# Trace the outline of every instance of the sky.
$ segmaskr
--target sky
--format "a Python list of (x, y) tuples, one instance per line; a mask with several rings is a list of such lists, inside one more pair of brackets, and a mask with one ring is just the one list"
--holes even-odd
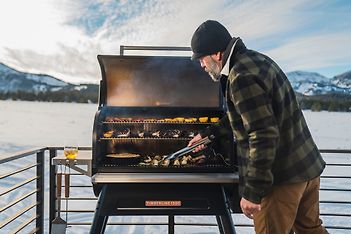
[[(119, 55), (120, 45), (175, 46), (190, 46), (191, 35), (200, 24), (208, 19), (216, 20), (222, 23), (233, 36), (242, 38), (248, 48), (264, 53), (274, 59), (285, 72), (299, 70), (317, 72), (327, 77), (331, 77), (351, 70), (351, 1), (345, 0), (193, 0), (143, 0), (38, 0), (0, 0), (0, 62), (21, 71), (51, 75), (67, 82), (76, 83), (97, 83), (101, 78), (101, 72), (96, 58), (98, 54), (106, 54)], [(190, 56), (190, 51), (183, 55)]]

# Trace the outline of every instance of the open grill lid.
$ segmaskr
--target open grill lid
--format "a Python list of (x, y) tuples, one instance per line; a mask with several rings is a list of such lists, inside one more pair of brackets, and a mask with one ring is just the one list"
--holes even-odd
[(98, 59), (102, 74), (102, 79), (100, 85), (99, 107), (105, 106), (128, 107), (200, 107), (221, 108), (221, 102), (219, 84), (212, 81), (206, 72), (201, 68), (199, 63), (191, 60), (189, 57), (146, 56), (127, 56), (105, 55), (98, 55)]

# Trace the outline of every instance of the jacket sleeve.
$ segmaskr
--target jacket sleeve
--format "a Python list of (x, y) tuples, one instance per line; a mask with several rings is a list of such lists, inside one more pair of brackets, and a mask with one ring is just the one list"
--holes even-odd
[(270, 189), (273, 183), (273, 176), (271, 170), (273, 162), (275, 158), (277, 145), (278, 145), (279, 133), (272, 106), (272, 99), (267, 86), (260, 77), (250, 74), (240, 74), (230, 80), (230, 96), (231, 100), (234, 104), (235, 109), (240, 116), (244, 127), (244, 132), (247, 132), (243, 136), (239, 136), (237, 140), (241, 140), (248, 144), (248, 154), (246, 154), (247, 167), (244, 174), (243, 197), (248, 200), (255, 203), (260, 203), (262, 199)]

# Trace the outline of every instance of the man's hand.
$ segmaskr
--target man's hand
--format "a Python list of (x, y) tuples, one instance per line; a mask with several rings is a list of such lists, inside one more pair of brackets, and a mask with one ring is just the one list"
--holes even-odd
[[(202, 139), (201, 135), (199, 134), (197, 134), (193, 139), (189, 141), (188, 146), (189, 147), (191, 146), (198, 141)], [(193, 151), (194, 153), (199, 151), (205, 148), (205, 145), (201, 145), (193, 149)]]
[(248, 218), (252, 219), (254, 214), (262, 209), (260, 204), (256, 204), (249, 201), (244, 198), (242, 198), (240, 202), (240, 205), (243, 212)]

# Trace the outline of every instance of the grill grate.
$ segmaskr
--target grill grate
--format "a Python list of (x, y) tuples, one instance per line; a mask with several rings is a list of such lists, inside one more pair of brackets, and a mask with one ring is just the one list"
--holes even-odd
[(191, 164), (187, 165), (175, 166), (171, 165), (167, 167), (159, 166), (144, 165), (134, 164), (119, 164), (116, 163), (112, 164), (103, 164), (104, 167), (121, 167), (140, 168), (152, 168), (156, 169), (161, 168), (161, 169), (174, 168), (231, 168), (230, 166), (223, 164), (215, 164), (199, 165)]
[(159, 137), (142, 137), (144, 138), (136, 137), (118, 137), (112, 137), (108, 138), (106, 137), (102, 137), (104, 138), (100, 138), (100, 140), (175, 140), (188, 141), (193, 138), (187, 138), (175, 137), (171, 138)]

